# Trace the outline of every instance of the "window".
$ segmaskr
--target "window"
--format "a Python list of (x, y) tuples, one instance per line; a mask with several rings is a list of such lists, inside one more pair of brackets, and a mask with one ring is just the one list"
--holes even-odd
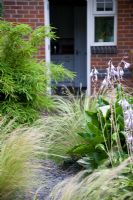
[(113, 0), (97, 0), (96, 3), (96, 11), (113, 11)]
[(0, 17), (2, 17), (3, 11), (3, 2), (4, 1), (0, 0)]
[(116, 20), (116, 0), (93, 0), (91, 1), (92, 5), (92, 25), (93, 29), (92, 42), (94, 46), (101, 46), (112, 45), (116, 45), (116, 35), (117, 31)]

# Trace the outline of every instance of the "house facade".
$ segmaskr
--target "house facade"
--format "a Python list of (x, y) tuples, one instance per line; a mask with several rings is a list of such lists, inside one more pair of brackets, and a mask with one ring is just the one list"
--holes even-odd
[[(98, 70), (104, 74), (104, 71), (107, 66), (108, 61), (111, 57), (115, 66), (117, 65), (124, 55), (128, 55), (127, 61), (133, 64), (133, 0), (59, 0), (3, 0), (3, 16), (5, 20), (17, 23), (26, 23), (34, 28), (43, 25), (50, 25), (56, 28), (57, 35), (59, 38), (55, 41), (49, 41), (49, 39), (45, 39), (44, 47), (40, 48), (39, 57), (46, 60), (46, 62), (62, 63), (66, 68), (76, 72), (77, 77), (72, 84), (76, 88), (80, 87), (87, 88), (88, 93), (90, 93), (91, 84), (89, 75), (92, 66), (95, 66)], [(126, 75), (130, 86), (132, 83), (132, 72), (130, 71)], [(66, 82), (66, 86), (71, 83)]]

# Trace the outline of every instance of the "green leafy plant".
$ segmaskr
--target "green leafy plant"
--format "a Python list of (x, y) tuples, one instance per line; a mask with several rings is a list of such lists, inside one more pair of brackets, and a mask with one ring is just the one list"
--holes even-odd
[[(96, 108), (93, 112), (91, 111), (86, 111), (86, 116), (87, 126), (85, 130), (85, 132), (80, 132), (78, 133), (86, 143), (75, 146), (70, 150), (69, 151), (70, 155), (80, 156), (80, 160), (79, 163), (83, 164), (84, 165), (85, 164), (85, 160), (87, 160), (86, 164), (90, 167), (95, 168), (99, 166), (105, 159), (109, 158), (111, 166), (112, 165), (116, 165), (119, 163), (128, 156), (128, 150), (125, 137), (123, 133), (124, 133), (124, 118), (123, 111), (121, 105), (117, 102), (119, 102), (119, 99), (115, 98), (113, 102), (106, 99), (101, 96), (100, 95), (97, 99), (97, 104)], [(85, 158), (82, 160), (81, 158)], [(87, 159), (84, 157), (88, 157)]]
[(43, 43), (45, 37), (55, 38), (54, 30), (50, 27), (39, 27), (34, 30), (29, 26), (25, 24), (20, 24), (16, 25), (4, 21), (0, 21), (0, 100), (1, 108), (0, 112), (5, 115), (8, 114), (10, 118), (16, 118), (21, 124), (26, 122), (30, 123), (36, 119), (38, 115), (38, 111), (44, 109), (48, 110), (53, 108), (54, 106), (52, 99), (47, 93), (48, 81), (48, 67), (51, 72), (50, 73), (51, 79), (58, 81), (63, 79), (68, 78), (72, 79), (74, 77), (73, 73), (64, 68), (60, 65), (48, 65), (42, 61), (37, 61), (36, 54), (39, 48)]
[[(133, 154), (132, 150), (133, 132), (133, 120), (132, 100), (129, 101), (127, 96), (130, 96), (124, 92), (123, 88), (123, 84), (121, 83), (124, 73), (124, 69), (129, 67), (131, 65), (125, 61), (125, 57), (123, 57), (121, 61), (115, 69), (114, 65), (112, 63), (112, 59), (108, 62), (107, 75), (103, 81), (100, 88), (97, 93), (97, 88), (98, 72), (96, 68), (92, 69), (90, 76), (92, 77), (93, 89), (93, 98), (97, 100), (96, 106), (94, 111), (87, 110), (86, 113), (87, 129), (83, 132), (77, 133), (85, 140), (85, 144), (82, 144), (75, 146), (69, 151), (70, 155), (80, 156), (80, 160), (78, 162), (85, 166), (85, 165), (94, 168), (98, 167), (103, 161), (104, 163), (105, 158), (108, 158), (110, 163), (109, 165), (115, 166), (122, 162), (125, 158)], [(132, 99), (131, 95), (129, 99)]]
[(80, 159), (78, 162), (83, 164), (85, 162), (80, 158), (85, 157), (89, 157), (89, 159), (87, 159), (87, 161), (89, 168), (94, 168), (98, 167), (98, 166), (102, 160), (103, 160), (108, 157), (107, 156), (106, 151), (105, 153), (104, 139), (102, 131), (101, 122), (100, 123), (98, 116), (99, 112), (99, 108), (98, 110), (96, 105), (95, 108), (93, 111), (85, 111), (86, 115), (86, 119), (85, 117), (86, 123), (87, 124), (86, 127), (85, 132), (80, 132), (76, 133), (84, 140), (84, 143), (77, 146), (74, 146), (68, 153), (71, 155), (79, 157)]

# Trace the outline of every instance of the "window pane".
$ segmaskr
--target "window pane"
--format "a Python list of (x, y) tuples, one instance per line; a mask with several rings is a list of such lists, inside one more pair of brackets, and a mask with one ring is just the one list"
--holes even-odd
[(104, 3), (97, 3), (97, 11), (104, 11)]
[(96, 3), (96, 11), (113, 11), (113, 0), (97, 0)]
[(106, 3), (113, 3), (113, 0), (105, 0)]
[(105, 0), (105, 3), (113, 3), (113, 0)]
[(114, 42), (114, 17), (95, 17), (95, 42)]
[(113, 11), (113, 5), (109, 3), (107, 4), (105, 4), (105, 11)]
[(97, 0), (97, 3), (104, 3), (104, 0)]
[(3, 9), (3, 4), (2, 0), (0, 0), (0, 17), (2, 17)]

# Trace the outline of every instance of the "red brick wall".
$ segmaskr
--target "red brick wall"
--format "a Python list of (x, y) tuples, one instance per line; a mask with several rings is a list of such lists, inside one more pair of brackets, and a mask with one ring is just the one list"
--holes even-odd
[(129, 62), (133, 62), (133, 58), (131, 58), (130, 51), (131, 50), (133, 50), (133, 1), (131, 0), (118, 0), (117, 4), (118, 8), (118, 13), (117, 11), (118, 16), (118, 20), (117, 41), (117, 47), (118, 51), (117, 54), (112, 55), (108, 54), (107, 55), (103, 54), (104, 55), (97, 54), (92, 56), (92, 65), (94, 65), (99, 68), (101, 68), (105, 67), (107, 62), (110, 57), (112, 57), (114, 64), (117, 64), (120, 60), (124, 54), (129, 54)]
[[(4, 6), (4, 19), (11, 22), (20, 23), (24, 23), (28, 24), (32, 27), (34, 28), (39, 26), (44, 25), (44, 1), (42, 0), (3, 0)], [(44, 45), (42, 48), (41, 46), (38, 57), (40, 58), (44, 58), (45, 54), (44, 49)]]

